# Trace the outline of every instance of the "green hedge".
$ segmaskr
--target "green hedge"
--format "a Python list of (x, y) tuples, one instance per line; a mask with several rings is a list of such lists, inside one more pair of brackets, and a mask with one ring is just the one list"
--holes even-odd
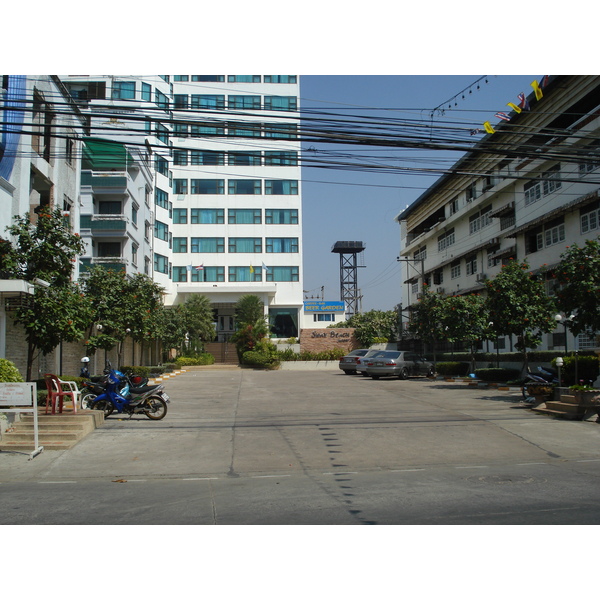
[(485, 368), (483, 369), (476, 369), (475, 374), (478, 379), (489, 382), (504, 382), (516, 380), (520, 377), (520, 372), (518, 369), (500, 368)]
[[(478, 362), (486, 362), (490, 363), (503, 362), (517, 362), (521, 363), (523, 360), (523, 353), (519, 352), (505, 352), (496, 354), (495, 352), (477, 352), (474, 359)], [(565, 351), (531, 351), (527, 353), (529, 362), (538, 362), (550, 364), (554, 358), (561, 356), (565, 359)], [(440, 353), (436, 355), (436, 359), (440, 361), (466, 361), (470, 362), (472, 355), (468, 352), (455, 352), (453, 353)], [(596, 356), (593, 351), (579, 351), (579, 358), (586, 356)], [(431, 359), (431, 353), (429, 355)]]
[(242, 364), (251, 366), (271, 369), (275, 369), (279, 366), (280, 362), (277, 357), (270, 353), (258, 351), (245, 351), (242, 356)]
[(437, 374), (445, 376), (467, 376), (469, 369), (469, 363), (465, 362), (437, 362), (436, 365), (436, 370)]
[[(563, 358), (564, 365), (561, 369), (561, 379), (563, 385), (578, 385), (583, 383), (585, 385), (593, 384), (599, 375), (600, 369), (600, 364), (596, 355), (592, 356), (586, 355), (578, 355), (576, 360), (576, 356), (567, 356)], [(576, 362), (577, 364), (577, 377), (578, 381), (575, 381)], [(552, 363), (553, 368), (557, 369), (555, 359)]]
[(349, 352), (348, 351), (340, 348), (335, 348), (326, 351), (315, 353), (316, 352), (305, 351), (298, 353), (294, 352), (292, 349), (288, 349), (281, 351), (277, 351), (277, 355), (280, 361), (338, 361)]
[(175, 363), (177, 367), (190, 366), (209, 365), (214, 364), (216, 358), (212, 354), (205, 352), (198, 356), (192, 357), (181, 356), (176, 359)]

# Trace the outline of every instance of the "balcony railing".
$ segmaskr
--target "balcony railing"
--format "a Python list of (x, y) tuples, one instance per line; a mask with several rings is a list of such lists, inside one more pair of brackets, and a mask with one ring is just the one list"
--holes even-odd
[(81, 186), (90, 186), (96, 189), (104, 188), (113, 191), (116, 189), (126, 189), (128, 184), (129, 178), (127, 172), (121, 171), (117, 172), (87, 171), (82, 171), (81, 176)]

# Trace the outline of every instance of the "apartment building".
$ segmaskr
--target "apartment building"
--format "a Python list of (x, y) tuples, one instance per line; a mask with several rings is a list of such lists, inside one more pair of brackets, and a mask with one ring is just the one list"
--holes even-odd
[[(547, 271), (547, 293), (552, 294), (551, 272), (568, 246), (597, 238), (600, 233), (600, 76), (555, 76), (542, 79), (537, 94), (533, 92), (503, 121), (482, 139), (442, 177), (396, 218), (400, 226), (401, 247), (400, 259), (405, 267), (402, 305), (406, 308), (415, 303), (424, 283), (444, 294), (466, 294), (484, 289), (484, 281), (495, 276), (509, 259), (527, 261), (532, 271)], [(579, 335), (576, 340), (561, 326), (544, 340), (544, 349), (583, 349), (595, 346), (593, 336)], [(498, 349), (511, 349), (512, 340), (501, 338), (497, 343)]]

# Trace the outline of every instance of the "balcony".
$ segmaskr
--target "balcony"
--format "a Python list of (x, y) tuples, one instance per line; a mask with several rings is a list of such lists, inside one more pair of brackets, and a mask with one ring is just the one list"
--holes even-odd
[(81, 215), (80, 220), (80, 228), (82, 231), (86, 229), (91, 230), (92, 234), (121, 237), (126, 235), (127, 227), (129, 223), (129, 219), (126, 215), (120, 214), (97, 214), (95, 215)]
[(95, 194), (100, 194), (104, 193), (113, 194), (117, 192), (126, 193), (129, 180), (130, 179), (126, 171), (82, 171), (81, 176), (81, 186), (91, 186)]

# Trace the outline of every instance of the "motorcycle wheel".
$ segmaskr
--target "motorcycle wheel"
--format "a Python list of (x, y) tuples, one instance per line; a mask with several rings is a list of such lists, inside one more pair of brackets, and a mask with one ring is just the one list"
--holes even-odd
[(82, 397), (81, 402), (81, 409), (86, 410), (91, 409), (91, 407), (97, 397), (97, 395), (92, 393), (87, 393)]
[(112, 414), (114, 410), (114, 406), (109, 401), (105, 400), (100, 400), (94, 402), (91, 406), (91, 410), (102, 410), (104, 413), (104, 417), (106, 418)]
[(145, 406), (147, 407), (144, 411), (144, 413), (149, 419), (154, 420), (161, 420), (166, 416), (167, 412), (167, 405), (165, 401), (161, 398), (157, 396), (152, 396), (146, 401)]

